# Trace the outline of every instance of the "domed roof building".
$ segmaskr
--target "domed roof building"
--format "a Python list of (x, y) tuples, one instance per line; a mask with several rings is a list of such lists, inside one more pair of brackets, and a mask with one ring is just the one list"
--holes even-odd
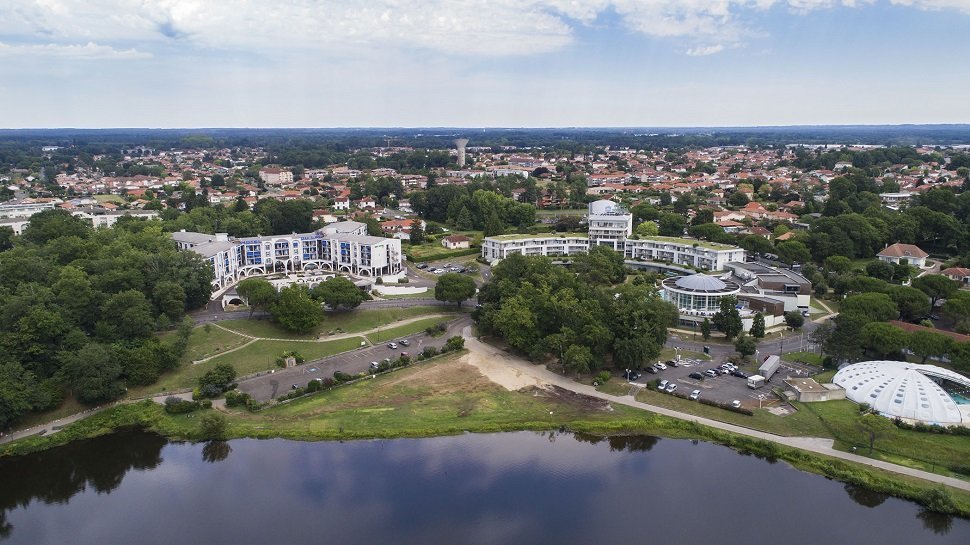
[(858, 403), (867, 403), (881, 415), (891, 418), (899, 418), (911, 423), (919, 423), (935, 425), (970, 425), (970, 379), (952, 371), (936, 366), (897, 361), (868, 361), (845, 366), (833, 377), (833, 382), (845, 389), (847, 398)]
[(719, 310), (721, 299), (726, 296), (737, 295), (740, 291), (740, 285), (733, 281), (721, 279), (717, 277), (698, 273), (692, 275), (667, 278), (662, 281), (662, 298), (677, 306), (682, 316), (711, 316)]

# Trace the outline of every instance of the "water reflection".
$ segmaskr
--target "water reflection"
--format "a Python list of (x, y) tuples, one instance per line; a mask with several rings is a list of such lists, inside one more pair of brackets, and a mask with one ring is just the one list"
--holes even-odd
[(232, 450), (229, 442), (220, 440), (213, 440), (207, 442), (202, 449), (202, 457), (204, 461), (211, 463), (222, 461), (228, 457)]
[(111, 435), (93, 440), (76, 442), (64, 447), (27, 456), (0, 459), (0, 537), (8, 537), (14, 528), (7, 520), (7, 512), (17, 507), (25, 507), (35, 500), (48, 504), (66, 503), (75, 495), (86, 490), (89, 485), (99, 494), (107, 494), (118, 487), (126, 473), (132, 469), (148, 470), (157, 467), (162, 461), (160, 454), (166, 440), (156, 435), (133, 433)]
[[(970, 543), (970, 521), (923, 513), (915, 504), (876, 494), (731, 451), (716, 445), (638, 436), (608, 438), (550, 432), (463, 436), (413, 440), (304, 443), (279, 440), (168, 444), (149, 434), (110, 437), (23, 459), (0, 461), (0, 498), (7, 541), (32, 545), (104, 543), (170, 544), (179, 542), (220, 544), (315, 542), (322, 536), (334, 543), (453, 544), (588, 543), (774, 543), (780, 534), (788, 544), (847, 543)], [(755, 532), (749, 522), (755, 515), (759, 523)]]
[(867, 507), (872, 508), (877, 507), (885, 502), (889, 497), (888, 495), (861, 487), (853, 484), (847, 483), (844, 488), (849, 497), (858, 504)]

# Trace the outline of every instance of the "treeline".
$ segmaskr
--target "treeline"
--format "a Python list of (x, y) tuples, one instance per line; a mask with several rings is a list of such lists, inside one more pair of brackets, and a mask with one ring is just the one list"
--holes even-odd
[(795, 148), (796, 159), (791, 162), (794, 166), (806, 171), (817, 170), (833, 170), (838, 162), (851, 162), (853, 167), (863, 169), (874, 167), (886, 168), (895, 165), (918, 166), (926, 162), (942, 162), (943, 158), (940, 153), (928, 154), (919, 154), (915, 148), (907, 146), (896, 146), (892, 147), (879, 148), (857, 151), (847, 149), (815, 150), (810, 150), (803, 148)]
[(161, 372), (175, 367), (191, 333), (191, 322), (182, 323), (173, 339), (162, 342), (154, 334), (157, 329), (180, 323), (186, 310), (203, 306), (210, 300), (212, 271), (201, 257), (191, 252), (179, 252), (158, 223), (123, 218), (113, 229), (92, 229), (86, 222), (58, 209), (35, 214), (22, 237), (15, 238), (12, 248), (0, 253), (0, 428), (5, 428), (28, 411), (44, 410), (57, 406), (68, 391), (83, 403), (94, 404), (117, 399), (129, 385), (153, 384)]
[(483, 230), (486, 236), (499, 235), (508, 227), (528, 228), (535, 224), (535, 208), (532, 204), (522, 203), (484, 188), (482, 184), (474, 182), (464, 186), (451, 185), (435, 186), (425, 192), (411, 194), (411, 206), (423, 219), (446, 223), (460, 230)]
[(261, 235), (274, 235), (309, 232), (313, 230), (313, 202), (301, 199), (282, 202), (272, 199), (264, 199), (257, 202), (251, 211), (243, 200), (229, 207), (221, 205), (197, 207), (182, 213), (176, 208), (168, 208), (161, 212), (164, 229), (171, 232), (183, 230), (206, 233), (225, 232), (235, 237), (245, 237)]
[(492, 279), (480, 289), (479, 304), (475, 316), (483, 332), (500, 336), (514, 348), (525, 353), (533, 360), (540, 360), (550, 354), (557, 356), (567, 370), (577, 373), (589, 373), (610, 364), (620, 369), (639, 369), (657, 357), (666, 340), (667, 328), (675, 324), (678, 316), (676, 308), (658, 297), (653, 286), (647, 283), (621, 284), (625, 276), (621, 255), (608, 248), (595, 245), (588, 255), (575, 256), (572, 270), (553, 264), (548, 258), (511, 255), (494, 267)]

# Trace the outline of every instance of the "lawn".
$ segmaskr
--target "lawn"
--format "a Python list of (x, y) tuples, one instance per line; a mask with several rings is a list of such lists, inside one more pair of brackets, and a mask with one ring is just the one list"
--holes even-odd
[(104, 203), (109, 202), (117, 204), (125, 204), (125, 199), (119, 195), (109, 194), (105, 194), (103, 195), (94, 195), (94, 199), (99, 203)]
[(364, 337), (352, 337), (333, 341), (296, 343), (285, 341), (257, 341), (237, 351), (222, 355), (200, 364), (183, 363), (178, 369), (164, 375), (153, 385), (129, 389), (128, 398), (134, 398), (193, 387), (197, 386), (199, 378), (206, 372), (221, 363), (230, 363), (236, 370), (238, 375), (242, 376), (275, 368), (275, 361), (283, 352), (296, 350), (307, 360), (317, 359), (357, 348), (364, 341)]
[[(875, 441), (872, 457), (898, 464), (952, 476), (959, 476), (946, 469), (962, 466), (962, 477), (970, 479), (970, 438), (963, 436), (934, 434), (888, 427), (888, 430), (879, 434)], [(869, 442), (866, 432), (858, 424), (859, 413), (857, 405), (847, 400), (800, 405), (819, 417), (829, 431), (829, 436), (836, 438), (836, 447), (845, 450), (850, 450), (853, 446), (857, 447), (856, 454), (869, 456), (868, 446)]]
[(437, 317), (435, 318), (427, 318), (403, 325), (386, 329), (367, 335), (367, 339), (373, 344), (377, 344), (423, 331), (429, 327), (448, 322), (455, 318), (451, 317)]
[[(190, 337), (186, 352), (180, 360), (181, 364), (189, 364), (193, 361), (213, 356), (225, 351), (242, 345), (250, 341), (247, 338), (214, 326), (200, 326), (194, 328)], [(174, 335), (174, 330), (160, 334), (163, 339)]]
[(724, 409), (650, 390), (644, 389), (636, 396), (635, 400), (715, 420), (785, 436), (800, 436), (831, 437), (828, 431), (821, 423), (815, 414), (802, 410), (785, 417), (777, 416), (763, 409), (754, 409), (754, 416), (749, 416)]
[(443, 247), (440, 241), (435, 241), (416, 245), (410, 245), (405, 248), (405, 253), (414, 261), (433, 261), (438, 259), (458, 257), (468, 255), (475, 255), (479, 254), (481, 250), (477, 245), (467, 249), (451, 249)]
[(800, 352), (791, 352), (784, 354), (783, 359), (787, 361), (807, 364), (821, 367), (824, 356), (810, 352), (798, 351)]
[(353, 333), (367, 331), (409, 318), (432, 314), (440, 314), (450, 310), (443, 307), (419, 307), (375, 309), (360, 309), (349, 311), (328, 312), (325, 321), (309, 333), (303, 334), (288, 332), (269, 320), (245, 319), (229, 320), (218, 322), (224, 327), (247, 335), (266, 338), (307, 340), (325, 337), (330, 333), (344, 332)]

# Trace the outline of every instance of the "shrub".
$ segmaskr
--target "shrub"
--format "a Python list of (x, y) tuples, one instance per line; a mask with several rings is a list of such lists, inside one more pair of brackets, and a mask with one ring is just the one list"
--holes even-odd
[(330, 388), (336, 385), (338, 383), (337, 382), (334, 378), (328, 377), (321, 379), (321, 387), (326, 388)]
[(252, 398), (249, 394), (237, 390), (226, 392), (225, 398), (227, 407), (233, 407), (241, 405), (247, 405)]
[(278, 357), (276, 361), (276, 365), (281, 368), (285, 368), (286, 364), (286, 360), (290, 357), (294, 357), (296, 364), (301, 364), (305, 362), (305, 358), (296, 351), (288, 351), (283, 353)]
[(166, 398), (164, 405), (165, 411), (170, 414), (186, 414), (194, 411), (200, 408), (200, 403), (196, 401), (186, 400), (173, 396)]
[(858, 406), (858, 411), (862, 414), (866, 414), (870, 412), (871, 408), (870, 404), (866, 403), (860, 403)]
[(338, 383), (342, 382), (346, 382), (352, 380), (353, 376), (346, 373), (338, 370), (333, 373), (333, 377)]
[(200, 433), (203, 438), (210, 439), (224, 439), (226, 434), (227, 425), (226, 418), (221, 414), (214, 412), (206, 412), (200, 419)]
[(309, 382), (306, 388), (308, 393), (318, 391), (322, 388), (320, 379), (314, 379)]
[(421, 353), (425, 358), (430, 358), (436, 356), (438, 353), (438, 349), (433, 346), (426, 346)]
[(596, 381), (602, 384), (606, 383), (610, 380), (611, 376), (610, 372), (606, 371), (602, 371), (595, 376)]
[(402, 277), (404, 278), (400, 278), (398, 281), (399, 284), (405, 284), (409, 283), (409, 279), (406, 277)]
[(461, 350), (464, 346), (464, 338), (460, 336), (453, 336), (447, 340), (444, 348), (448, 351), (452, 351)]

